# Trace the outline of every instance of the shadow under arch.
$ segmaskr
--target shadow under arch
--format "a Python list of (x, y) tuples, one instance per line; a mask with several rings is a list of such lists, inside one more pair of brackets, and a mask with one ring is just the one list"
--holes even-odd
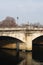
[(43, 35), (41, 36), (40, 36), (36, 38), (32, 41), (32, 58), (38, 61), (43, 61)]
[(12, 43), (12, 44), (14, 43), (18, 44), (16, 43), (23, 43), (23, 41), (19, 40), (19, 39), (8, 36), (0, 36), (0, 47), (4, 45)]

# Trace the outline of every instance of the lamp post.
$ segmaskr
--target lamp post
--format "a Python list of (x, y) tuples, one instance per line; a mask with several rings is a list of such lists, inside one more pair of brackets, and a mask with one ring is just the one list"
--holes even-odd
[(18, 22), (19, 17), (17, 15), (17, 24)]

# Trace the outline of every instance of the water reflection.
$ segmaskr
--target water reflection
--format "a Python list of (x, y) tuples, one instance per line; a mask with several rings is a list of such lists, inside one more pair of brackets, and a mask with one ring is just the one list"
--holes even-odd
[(32, 56), (32, 52), (28, 52), (27, 54), (26, 52), (26, 58), (27, 64), (25, 65), (43, 65), (43, 62), (36, 61), (36, 59), (33, 59)]
[[(37, 62), (36, 60), (32, 59), (32, 52), (24, 52), (20, 51), (19, 54), (18, 58), (16, 54), (18, 53), (14, 50), (12, 50), (0, 49), (0, 65), (43, 65), (43, 62)], [(25, 61), (25, 62), (24, 63), (24, 61)]]
[[(22, 57), (18, 56), (16, 56), (15, 52), (13, 56), (12, 54), (14, 53), (11, 54), (11, 51), (10, 50), (0, 49), (0, 65), (16, 65), (20, 63), (18, 62), (20, 62), (24, 59)], [(14, 52), (16, 51), (12, 51)]]

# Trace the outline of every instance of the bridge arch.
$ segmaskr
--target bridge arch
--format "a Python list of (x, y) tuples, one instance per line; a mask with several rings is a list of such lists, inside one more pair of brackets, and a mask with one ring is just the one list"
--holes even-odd
[(33, 46), (36, 45), (40, 45), (38, 46), (43, 45), (43, 35), (42, 35), (38, 37), (33, 40), (32, 39), (32, 44)]
[(43, 36), (43, 32), (38, 31), (37, 33), (37, 31), (33, 33), (28, 36), (27, 37), (27, 43), (26, 41), (27, 47), (26, 45), (27, 49), (26, 47), (27, 50), (32, 50), (32, 44), (33, 40), (37, 38), (38, 37)]
[(5, 46), (9, 44), (14, 44), (14, 42), (17, 46), (18, 43), (22, 43), (24, 42), (16, 38), (9, 36), (0, 36), (0, 48), (5, 45)]
[(11, 37), (16, 38), (24, 42), (25, 42), (25, 34), (24, 33), (16, 32), (2, 32), (1, 31), (0, 36), (7, 36)]
[(35, 32), (37, 33), (33, 33), (32, 36), (32, 41), (38, 37), (43, 36), (43, 32), (39, 33), (41, 32)]

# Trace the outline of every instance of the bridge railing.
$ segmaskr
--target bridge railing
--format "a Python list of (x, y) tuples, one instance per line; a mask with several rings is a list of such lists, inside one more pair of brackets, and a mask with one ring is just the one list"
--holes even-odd
[(21, 27), (15, 28), (0, 28), (0, 30), (22, 30), (20, 31), (24, 30), (22, 31), (29, 30), (43, 30), (43, 28), (40, 28), (29, 26), (25, 27)]

